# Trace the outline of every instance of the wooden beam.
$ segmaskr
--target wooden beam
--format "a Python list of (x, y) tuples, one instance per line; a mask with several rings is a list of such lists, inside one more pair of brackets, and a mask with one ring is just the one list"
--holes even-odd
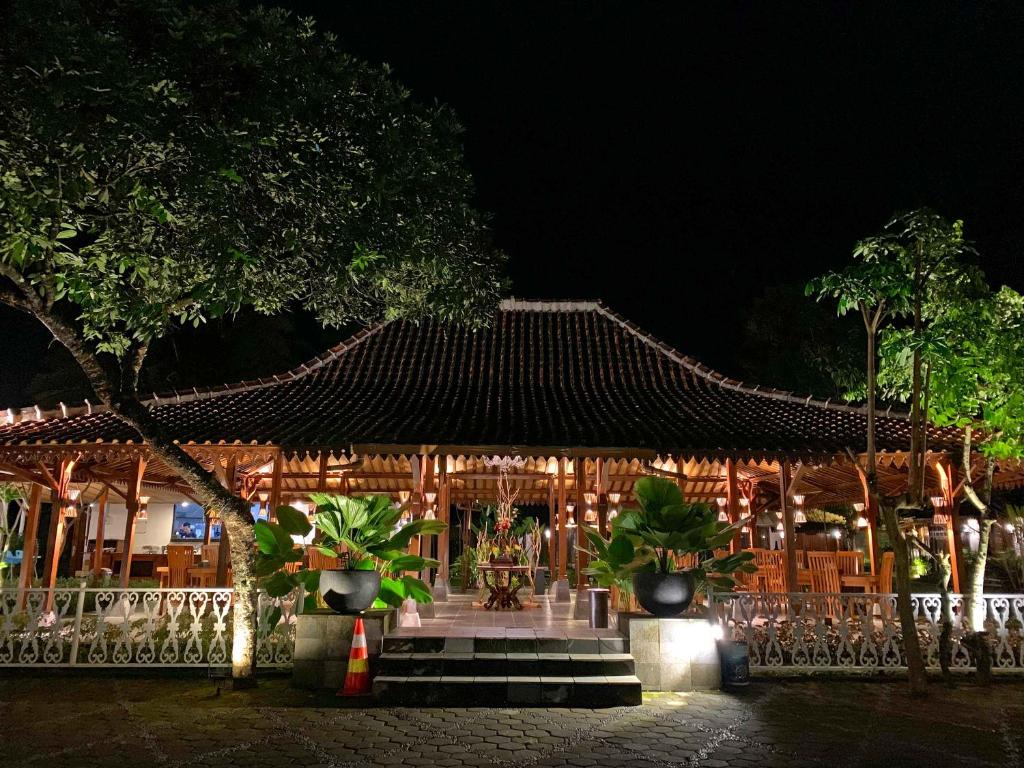
[(327, 468), (329, 453), (321, 451), (318, 457), (317, 490), (318, 493), (326, 493), (327, 487)]
[(103, 544), (105, 537), (105, 529), (106, 515), (109, 493), (108, 489), (104, 488), (99, 497), (97, 503), (96, 533), (95, 544), (91, 564), (94, 577), (98, 581), (101, 575), (103, 556)]
[(73, 536), (73, 546), (71, 562), (71, 570), (73, 575), (84, 569), (84, 557), (88, 539), (87, 534), (87, 530), (89, 522), (89, 516), (87, 512), (88, 507), (82, 508), (80, 507), (77, 515), (74, 519), (72, 532)]
[(129, 586), (136, 527), (136, 520), (140, 505), (140, 498), (143, 479), (147, 463), (146, 459), (140, 457), (135, 460), (126, 495), (126, 518), (121, 565), (120, 583), (123, 589)]
[(34, 482), (30, 491), (28, 508), (24, 531), (23, 554), (21, 569), (19, 576), (19, 605), (24, 609), (27, 590), (31, 588), (38, 545), (38, 537), (43, 486)]
[[(450, 521), (450, 506), (449, 487), (447, 470), (448, 456), (440, 456), (438, 460), (438, 468), (437, 515), (440, 520), (448, 525)], [(450, 541), (449, 527), (447, 527), (436, 536), (438, 548), (437, 558), (440, 562), (437, 571), (437, 578), (447, 587), (449, 577)]]
[(599, 457), (595, 459), (595, 486), (594, 490), (596, 497), (598, 520), (598, 530), (601, 536), (608, 536), (608, 506), (606, 478), (604, 472), (606, 468), (603, 458)]
[(947, 459), (938, 462), (937, 468), (940, 473), (940, 482), (947, 511), (947, 544), (950, 556), (952, 592), (961, 593), (961, 582), (963, 547), (962, 536), (962, 528), (956, 494), (956, 489), (963, 486), (957, 483), (957, 467)]

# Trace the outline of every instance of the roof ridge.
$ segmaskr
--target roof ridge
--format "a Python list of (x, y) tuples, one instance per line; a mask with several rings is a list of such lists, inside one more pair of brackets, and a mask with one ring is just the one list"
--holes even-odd
[[(781, 401), (813, 406), (829, 410), (852, 412), (866, 414), (868, 406), (832, 402), (830, 398), (823, 400), (814, 398), (813, 395), (799, 396), (791, 392), (774, 388), (764, 389), (759, 385), (751, 386), (727, 376), (705, 365), (696, 359), (681, 353), (615, 312), (602, 301), (593, 302), (597, 312), (619, 325), (641, 341), (698, 376), (721, 387), (757, 396)], [(906, 412), (893, 412), (891, 407), (885, 410), (879, 408), (879, 415), (894, 418), (910, 418)]]

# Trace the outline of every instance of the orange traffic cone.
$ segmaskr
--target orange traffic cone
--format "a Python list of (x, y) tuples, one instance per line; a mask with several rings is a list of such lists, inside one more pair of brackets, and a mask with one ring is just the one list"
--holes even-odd
[(371, 685), (368, 664), (368, 652), (363, 620), (360, 616), (355, 619), (354, 631), (347, 672), (343, 688), (338, 695), (347, 696), (365, 695), (371, 693)]

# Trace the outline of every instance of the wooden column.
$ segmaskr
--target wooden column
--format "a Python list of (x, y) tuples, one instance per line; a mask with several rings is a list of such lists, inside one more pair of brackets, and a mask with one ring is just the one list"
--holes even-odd
[(23, 555), (19, 580), (19, 606), (24, 607), (26, 594), (26, 590), (31, 588), (38, 545), (37, 542), (39, 529), (41, 502), (43, 486), (33, 483), (30, 491), (28, 508), (24, 531)]
[[(726, 487), (727, 511), (731, 523), (735, 523), (740, 519), (742, 514), (735, 462), (730, 458), (725, 461), (726, 475)], [(730, 553), (740, 552), (744, 547), (741, 531), (737, 529), (730, 543)]]
[[(283, 465), (284, 461), (282, 453), (279, 450), (274, 460), (268, 513), (268, 521), (276, 521), (276, 513), (277, 507), (281, 505), (282, 481)], [(222, 524), (222, 538), (224, 529)], [(231, 487), (232, 493), (234, 493), (233, 486)], [(321, 462), (323, 459), (323, 454), (321, 454)]]
[(780, 510), (782, 515), (784, 528), (784, 545), (786, 572), (786, 583), (788, 592), (798, 592), (797, 577), (797, 565), (794, 553), (795, 545), (795, 528), (793, 520), (793, 510), (788, 498), (790, 480), (789, 473), (790, 467), (788, 461), (781, 461), (779, 478)]
[[(230, 556), (230, 536), (224, 520), (221, 519), (221, 530), (216, 567), (216, 586), (225, 588), (228, 584), (228, 573), (231, 561)], [(232, 454), (228, 459), (222, 482), (227, 490), (234, 496), (237, 473), (237, 457)], [(277, 475), (277, 468), (275, 464), (275, 475)]]
[(105, 537), (105, 520), (109, 494), (109, 490), (105, 487), (99, 496), (97, 503), (96, 536), (91, 565), (94, 578), (98, 580), (100, 578), (103, 565), (103, 544)]
[(43, 586), (48, 590), (44, 610), (51, 611), (53, 604), (53, 591), (58, 575), (59, 561), (65, 538), (66, 508), (69, 503), (68, 495), (73, 468), (76, 463), (75, 459), (65, 458), (60, 463), (52, 491), (51, 516), (43, 574)]
[(567, 461), (565, 457), (559, 457), (558, 464), (557, 492), (558, 496), (558, 517), (559, 521), (557, 533), (558, 540), (556, 553), (558, 558), (557, 571), (557, 579), (562, 580), (567, 578), (568, 552), (567, 511), (566, 465)]
[(575, 458), (574, 463), (574, 490), (576, 515), (578, 516), (576, 533), (577, 551), (576, 568), (576, 580), (577, 590), (583, 589), (587, 583), (586, 578), (583, 572), (589, 563), (589, 558), (581, 544), (582, 538), (579, 532), (579, 526), (585, 513), (586, 458)]
[(608, 511), (607, 488), (604, 475), (605, 469), (604, 459), (599, 457), (595, 461), (595, 482), (594, 491), (596, 498), (598, 521), (598, 531), (602, 537), (608, 536)]
[(950, 553), (952, 592), (961, 593), (961, 580), (963, 551), (962, 534), (962, 525), (955, 490), (957, 486), (957, 469), (948, 459), (940, 462), (937, 468), (942, 476), (940, 480), (947, 511), (947, 543)]
[(146, 467), (146, 460), (140, 457), (134, 462), (125, 497), (126, 511), (126, 518), (121, 566), (120, 583), (123, 588), (127, 588), (129, 584), (136, 525), (136, 519), (140, 505), (140, 498), (142, 483)]
[(557, 578), (557, 555), (556, 550), (558, 534), (557, 533), (557, 512), (555, 492), (555, 486), (553, 478), (549, 477), (547, 482), (548, 490), (548, 534), (547, 543), (549, 566), (549, 581), (552, 582)]
[[(447, 472), (448, 456), (441, 456), (437, 458), (438, 464), (437, 515), (438, 519), (446, 524), (450, 524), (450, 502)], [(447, 527), (436, 536), (438, 548), (437, 558), (439, 562), (436, 576), (446, 588), (449, 577), (450, 543), (449, 528)]]
[(71, 567), (72, 574), (76, 574), (84, 569), (84, 558), (88, 540), (88, 532), (89, 516), (87, 512), (88, 507), (83, 508), (79, 507), (77, 516), (74, 519), (72, 534), (73, 534), (73, 548), (70, 569)]

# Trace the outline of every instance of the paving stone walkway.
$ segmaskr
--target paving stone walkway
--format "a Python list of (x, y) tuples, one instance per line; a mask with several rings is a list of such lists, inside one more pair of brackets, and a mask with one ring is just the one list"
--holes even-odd
[(395, 709), (339, 707), (336, 698), (296, 691), (283, 679), (264, 680), (256, 691), (220, 691), (208, 680), (9, 674), (0, 678), (0, 740), (4, 766), (75, 767), (206, 766), (363, 768), (367, 766), (636, 766), (644, 768), (771, 766), (826, 766), (830, 768), (896, 766), (1024, 766), (1024, 683), (998, 683), (984, 690), (964, 683), (952, 692), (935, 683), (927, 699), (911, 700), (901, 683), (817, 681), (761, 681), (740, 693), (646, 695), (643, 707), (596, 710), (498, 709)]

